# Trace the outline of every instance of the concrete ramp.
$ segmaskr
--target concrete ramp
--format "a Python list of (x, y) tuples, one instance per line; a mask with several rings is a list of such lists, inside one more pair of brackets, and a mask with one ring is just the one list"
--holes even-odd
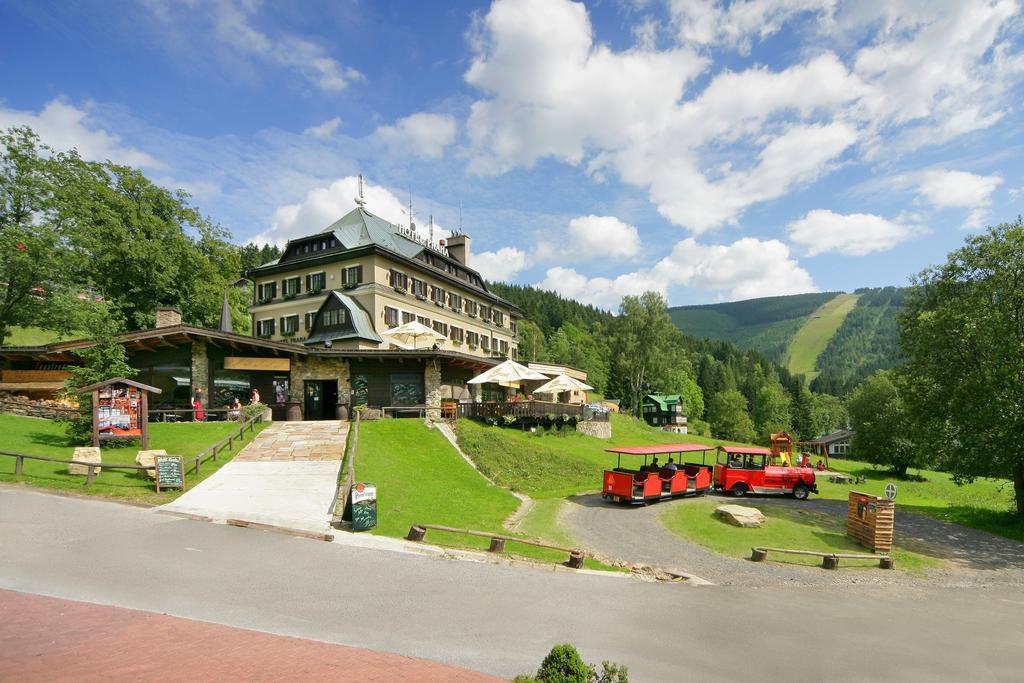
[(161, 507), (163, 511), (208, 517), (216, 521), (235, 519), (320, 533), (328, 531), (349, 424), (337, 421), (319, 422), (294, 422), (274, 424), (263, 431), (232, 460), (211, 476), (173, 502)]

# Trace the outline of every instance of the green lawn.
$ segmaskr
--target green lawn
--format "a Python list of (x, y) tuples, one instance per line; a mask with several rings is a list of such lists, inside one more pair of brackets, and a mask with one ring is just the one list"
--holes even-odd
[[(491, 484), (458, 455), (440, 432), (427, 428), (418, 420), (389, 419), (361, 423), (356, 461), (356, 480), (374, 483), (378, 488), (378, 524), (372, 533), (403, 539), (414, 523), (434, 524), (541, 540), (568, 547), (576, 546), (564, 533), (555, 537), (546, 523), (539, 523), (545, 533), (537, 533), (533, 526), (511, 534), (502, 524), (519, 506), (519, 500), (504, 488)], [(489, 541), (484, 538), (429, 530), (425, 542), (446, 546), (476, 549), (487, 548)], [(564, 562), (568, 556), (560, 552), (511, 543), (506, 548), (508, 554), (549, 562)], [(609, 568), (588, 558), (586, 566), (600, 569)]]
[[(486, 475), (497, 483), (535, 498), (562, 498), (582, 492), (600, 490), (603, 469), (615, 466), (616, 456), (605, 452), (608, 447), (682, 442), (716, 444), (721, 441), (694, 436), (668, 433), (651, 427), (641, 420), (624, 415), (611, 414), (613, 439), (601, 440), (578, 433), (570, 427), (550, 432), (539, 429), (535, 434), (515, 428), (487, 426), (467, 419), (460, 419), (457, 427), (460, 446)], [(628, 458), (638, 464), (643, 461), (633, 456), (623, 456), (624, 465)]]
[(786, 361), (790, 372), (797, 375), (804, 374), (808, 383), (818, 375), (815, 367), (818, 356), (824, 351), (829, 341), (842, 324), (846, 317), (855, 306), (859, 297), (857, 294), (839, 294), (820, 306), (803, 325), (790, 340)]
[[(85, 477), (67, 474), (67, 464), (26, 460), (21, 478), (14, 476), (15, 462), (14, 457), (0, 456), (0, 482), (21, 481), (30, 485), (159, 505), (181, 496), (181, 490), (169, 490), (156, 493), (150, 478), (136, 471), (104, 469), (89, 486), (85, 486)], [(0, 433), (4, 437), (0, 446), (4, 450), (55, 458), (71, 459), (74, 447), (66, 437), (63, 425), (50, 420), (0, 414)], [(237, 422), (211, 422), (207, 423), (156, 423), (150, 425), (150, 448), (163, 449), (174, 455), (194, 456), (221, 439), (239, 426)], [(207, 461), (202, 465), (198, 476), (186, 471), (186, 484), (190, 488), (210, 475), (237, 453), (242, 444), (237, 443), (232, 453), (221, 451), (217, 462)], [(135, 457), (139, 449), (137, 445), (118, 448), (103, 447), (102, 462), (114, 464), (135, 464)], [(265, 424), (256, 426), (256, 433), (265, 428)], [(252, 438), (247, 431), (246, 442)]]
[[(846, 535), (845, 520), (829, 514), (774, 505), (755, 506), (768, 518), (762, 527), (752, 528), (737, 527), (725, 521), (715, 514), (715, 508), (727, 501), (721, 500), (692, 500), (669, 509), (658, 518), (672, 532), (721, 554), (739, 558), (749, 558), (753, 546), (777, 547), (825, 552), (870, 553)], [(897, 568), (912, 571), (919, 571), (927, 567), (942, 565), (942, 560), (923, 554), (928, 550), (915, 548), (916, 552), (896, 547), (892, 553)], [(820, 565), (820, 558), (769, 552), (768, 559), (774, 562), (811, 565)], [(840, 560), (840, 567), (877, 566), (877, 561)]]
[(4, 341), (4, 345), (13, 346), (38, 346), (47, 344), (52, 342), (82, 338), (82, 334), (74, 333), (62, 336), (55, 332), (34, 327), (11, 327), (8, 336)]
[(910, 473), (920, 475), (925, 481), (900, 481), (889, 473), (863, 462), (833, 458), (830, 463), (834, 469), (856, 476), (865, 476), (866, 482), (862, 484), (833, 484), (825, 477), (817, 477), (820, 495), (825, 498), (847, 500), (850, 489), (881, 496), (887, 483), (892, 482), (898, 486), (897, 511), (908, 511), (982, 530), (1024, 542), (1024, 524), (1012, 514), (1013, 499), (1013, 486), (1009, 480), (980, 479), (971, 484), (957, 485), (948, 473), (926, 470), (914, 471)]

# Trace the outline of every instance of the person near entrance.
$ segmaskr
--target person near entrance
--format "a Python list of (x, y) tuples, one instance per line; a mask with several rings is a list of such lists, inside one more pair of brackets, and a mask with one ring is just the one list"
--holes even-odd
[(260, 394), (258, 388), (253, 388), (251, 396), (250, 404), (256, 404), (260, 403)]
[(193, 419), (196, 421), (205, 421), (205, 414), (203, 402), (202, 389), (198, 387), (194, 392), (192, 397)]

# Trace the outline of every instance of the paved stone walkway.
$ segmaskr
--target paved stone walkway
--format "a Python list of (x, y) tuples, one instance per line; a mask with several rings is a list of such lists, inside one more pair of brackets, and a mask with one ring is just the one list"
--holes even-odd
[(232, 460), (211, 476), (173, 502), (161, 507), (163, 511), (202, 516), (217, 521), (234, 519), (285, 527), (318, 533), (328, 532), (349, 425), (342, 421), (276, 422), (264, 430)]
[(0, 680), (29, 682), (94, 681), (403, 681), (496, 681), (500, 679), (466, 669), (399, 655), (260, 632), (134, 610), (0, 590), (0, 639), (5, 653), (0, 658)]
[(262, 432), (236, 456), (235, 461), (326, 461), (339, 460), (343, 458), (349, 423), (338, 421), (278, 422)]

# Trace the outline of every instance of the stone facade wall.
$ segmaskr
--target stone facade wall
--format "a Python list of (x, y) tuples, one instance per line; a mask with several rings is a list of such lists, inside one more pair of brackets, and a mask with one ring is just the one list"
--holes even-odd
[(426, 401), (426, 418), (431, 421), (441, 421), (441, 407), (442, 383), (440, 366), (438, 361), (432, 360), (425, 363), (424, 376), (424, 390)]
[(596, 438), (605, 439), (610, 439), (612, 436), (612, 431), (611, 422), (583, 421), (578, 421), (576, 427), (576, 431)]
[(292, 360), (290, 373), (289, 396), (289, 401), (303, 401), (303, 381), (308, 380), (336, 380), (338, 391), (338, 405), (349, 405), (351, 400), (350, 366), (348, 361), (340, 358), (322, 357), (297, 357)]
[(204, 398), (204, 402), (208, 408), (211, 397), (209, 383), (210, 372), (209, 369), (209, 361), (207, 353), (207, 343), (202, 340), (194, 340), (191, 345), (191, 388), (193, 393), (196, 389), (201, 389)]
[(0, 393), (0, 412), (9, 414), (49, 419), (56, 419), (64, 417), (72, 417), (77, 415), (77, 409), (57, 401), (42, 399), (31, 399), (27, 397), (14, 394)]

